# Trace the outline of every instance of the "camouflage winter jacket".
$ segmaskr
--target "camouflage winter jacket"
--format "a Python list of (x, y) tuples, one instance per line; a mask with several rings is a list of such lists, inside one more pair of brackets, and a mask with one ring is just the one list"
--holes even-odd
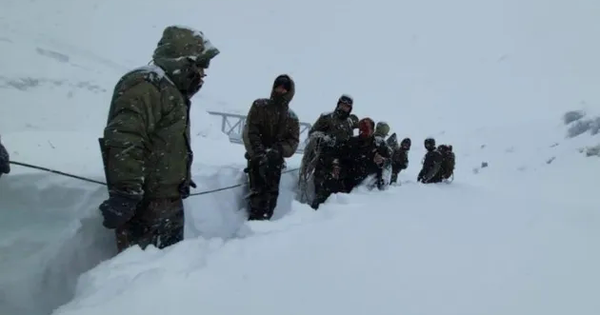
[(291, 84), (291, 88), (281, 102), (275, 101), (273, 88), (270, 99), (258, 99), (253, 102), (247, 116), (243, 132), (243, 140), (248, 159), (252, 159), (258, 155), (264, 153), (268, 149), (277, 146), (281, 146), (283, 158), (291, 157), (297, 149), (299, 142), (299, 120), (295, 113), (289, 108), (289, 104), (293, 98), (295, 91), (295, 86), (293, 81), (290, 77)]
[(190, 124), (189, 120), (190, 102), (188, 93), (192, 83), (190, 77), (200, 71), (196, 63), (203, 59), (210, 60), (219, 53), (217, 49), (207, 45), (207, 41), (198, 32), (178, 27), (167, 27), (153, 55), (154, 65), (141, 68), (125, 74), (115, 86), (103, 139), (101, 139), (105, 168), (109, 191), (140, 196), (150, 199), (181, 197), (180, 188), (190, 186), (190, 168), (193, 157), (190, 142)]
[(309, 136), (315, 132), (322, 132), (325, 134), (330, 136), (336, 142), (342, 142), (347, 140), (353, 136), (353, 130), (354, 124), (353, 120), (349, 117), (345, 119), (340, 118), (335, 112), (322, 114), (312, 126), (309, 132)]

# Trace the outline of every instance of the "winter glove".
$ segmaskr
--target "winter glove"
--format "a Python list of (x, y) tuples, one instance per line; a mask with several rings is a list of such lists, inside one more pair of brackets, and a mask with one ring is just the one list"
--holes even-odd
[(335, 179), (339, 179), (341, 171), (341, 168), (337, 159), (335, 159), (332, 164), (331, 176)]
[(188, 186), (187, 184), (186, 186), (185, 182), (181, 183), (179, 187), (179, 191), (181, 199), (185, 199), (189, 197), (190, 195), (190, 187), (194, 188), (194, 190), (197, 186), (194, 181), (190, 179)]
[(7, 151), (4, 146), (0, 143), (0, 176), (3, 174), (9, 174), (10, 172), (9, 155)]
[(380, 154), (376, 152), (373, 159), (374, 163), (376, 163), (378, 166), (382, 166), (384, 162), (384, 159)]
[(275, 162), (279, 162), (283, 159), (282, 152), (282, 146), (279, 144), (275, 144), (271, 149), (267, 151), (267, 159), (270, 161)]
[(100, 210), (104, 218), (103, 223), (104, 227), (110, 229), (114, 229), (128, 222), (134, 215), (138, 204), (141, 200), (141, 196), (130, 195), (115, 193), (111, 193), (109, 199), (105, 200), (99, 207)]
[(265, 178), (267, 170), (268, 162), (268, 158), (266, 153), (260, 153), (258, 154), (257, 154), (253, 157), (252, 158), (250, 162), (252, 166), (250, 167), (252, 168), (256, 168), (260, 177)]

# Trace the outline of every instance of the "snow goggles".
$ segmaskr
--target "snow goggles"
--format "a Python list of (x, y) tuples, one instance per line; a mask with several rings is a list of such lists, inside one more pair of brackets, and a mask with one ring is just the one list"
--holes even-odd
[(353, 105), (353, 101), (350, 97), (346, 96), (343, 96), (339, 98), (338, 103), (345, 104), (351, 106)]

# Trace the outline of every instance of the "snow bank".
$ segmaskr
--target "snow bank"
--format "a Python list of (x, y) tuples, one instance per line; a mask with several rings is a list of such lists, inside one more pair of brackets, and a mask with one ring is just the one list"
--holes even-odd
[[(72, 298), (78, 276), (101, 262), (115, 256), (114, 236), (110, 231), (103, 228), (97, 207), (107, 196), (105, 187), (45, 173), (17, 173), (0, 178), (0, 252), (6, 253), (0, 260), (0, 314), (23, 315), (45, 314)], [(205, 237), (227, 239), (239, 234), (245, 220), (244, 204), (241, 199), (246, 189), (242, 186), (214, 193), (191, 197), (185, 201), (187, 219), (185, 230), (186, 238)], [(212, 168), (193, 177), (199, 187), (195, 192), (225, 187), (243, 182), (243, 173), (239, 167), (230, 166), (218, 169)], [(276, 212), (279, 218), (289, 211), (292, 198), (290, 186), (296, 183), (296, 174), (290, 171), (282, 179), (282, 195)]]
[(0, 214), (3, 218), (0, 222), (0, 251), (7, 254), (0, 261), (0, 296), (3, 300), (0, 304), (0, 314), (43, 314), (68, 300), (72, 294), (78, 275), (115, 254), (113, 235), (103, 228), (95, 209), (106, 195), (106, 189), (100, 186), (62, 178), (57, 175), (37, 174), (3, 176), (0, 180)]
[(501, 193), (463, 184), (423, 186), (405, 182), (403, 186), (380, 192), (359, 191), (355, 194), (335, 196), (316, 212), (305, 205), (293, 202), (291, 212), (276, 222), (247, 222), (248, 233), (229, 240), (196, 238), (187, 240), (163, 251), (131, 249), (114, 259), (104, 262), (80, 278), (74, 300), (55, 311), (53, 315), (152, 314), (392, 314), (595, 314), (600, 305), (595, 293), (600, 280), (597, 225), (600, 219), (594, 207), (573, 207), (556, 199), (546, 202), (529, 199), (526, 192), (517, 198), (507, 198)]

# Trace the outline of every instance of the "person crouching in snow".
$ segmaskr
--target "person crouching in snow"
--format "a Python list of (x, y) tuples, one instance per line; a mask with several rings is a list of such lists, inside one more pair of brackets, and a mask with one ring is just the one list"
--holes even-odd
[(375, 125), (373, 120), (369, 118), (364, 118), (359, 121), (359, 135), (350, 137), (347, 141), (331, 147), (325, 147), (317, 164), (316, 174), (322, 175), (322, 178), (315, 178), (315, 198), (311, 206), (315, 210), (334, 193), (344, 192), (349, 193), (371, 175), (375, 175), (375, 186), (379, 189), (384, 189), (384, 183), (382, 178), (384, 165), (390, 160), (390, 151), (385, 141), (376, 139), (374, 132)]
[(200, 90), (209, 62), (220, 52), (200, 32), (184, 27), (170, 26), (165, 28), (153, 55), (153, 64), (132, 71), (124, 75), (115, 86), (103, 138), (100, 139), (109, 196), (99, 207), (104, 218), (103, 225), (109, 229), (115, 229), (117, 237), (117, 246), (120, 251), (137, 244), (143, 249), (151, 244), (161, 249), (183, 240), (184, 215), (182, 199), (187, 198), (195, 185), (191, 179), (191, 167), (193, 156), (191, 145), (189, 115), (192, 96)]
[(342, 163), (348, 171), (346, 178), (347, 182), (346, 187), (349, 192), (355, 187), (361, 184), (365, 179), (371, 175), (375, 175), (376, 179), (375, 186), (379, 189), (383, 189), (385, 184), (382, 177), (384, 166), (390, 162), (391, 155), (391, 151), (384, 140), (375, 137), (375, 124), (373, 120), (367, 117), (359, 120), (359, 135), (350, 138), (346, 146), (340, 150), (341, 156), (347, 161)]

